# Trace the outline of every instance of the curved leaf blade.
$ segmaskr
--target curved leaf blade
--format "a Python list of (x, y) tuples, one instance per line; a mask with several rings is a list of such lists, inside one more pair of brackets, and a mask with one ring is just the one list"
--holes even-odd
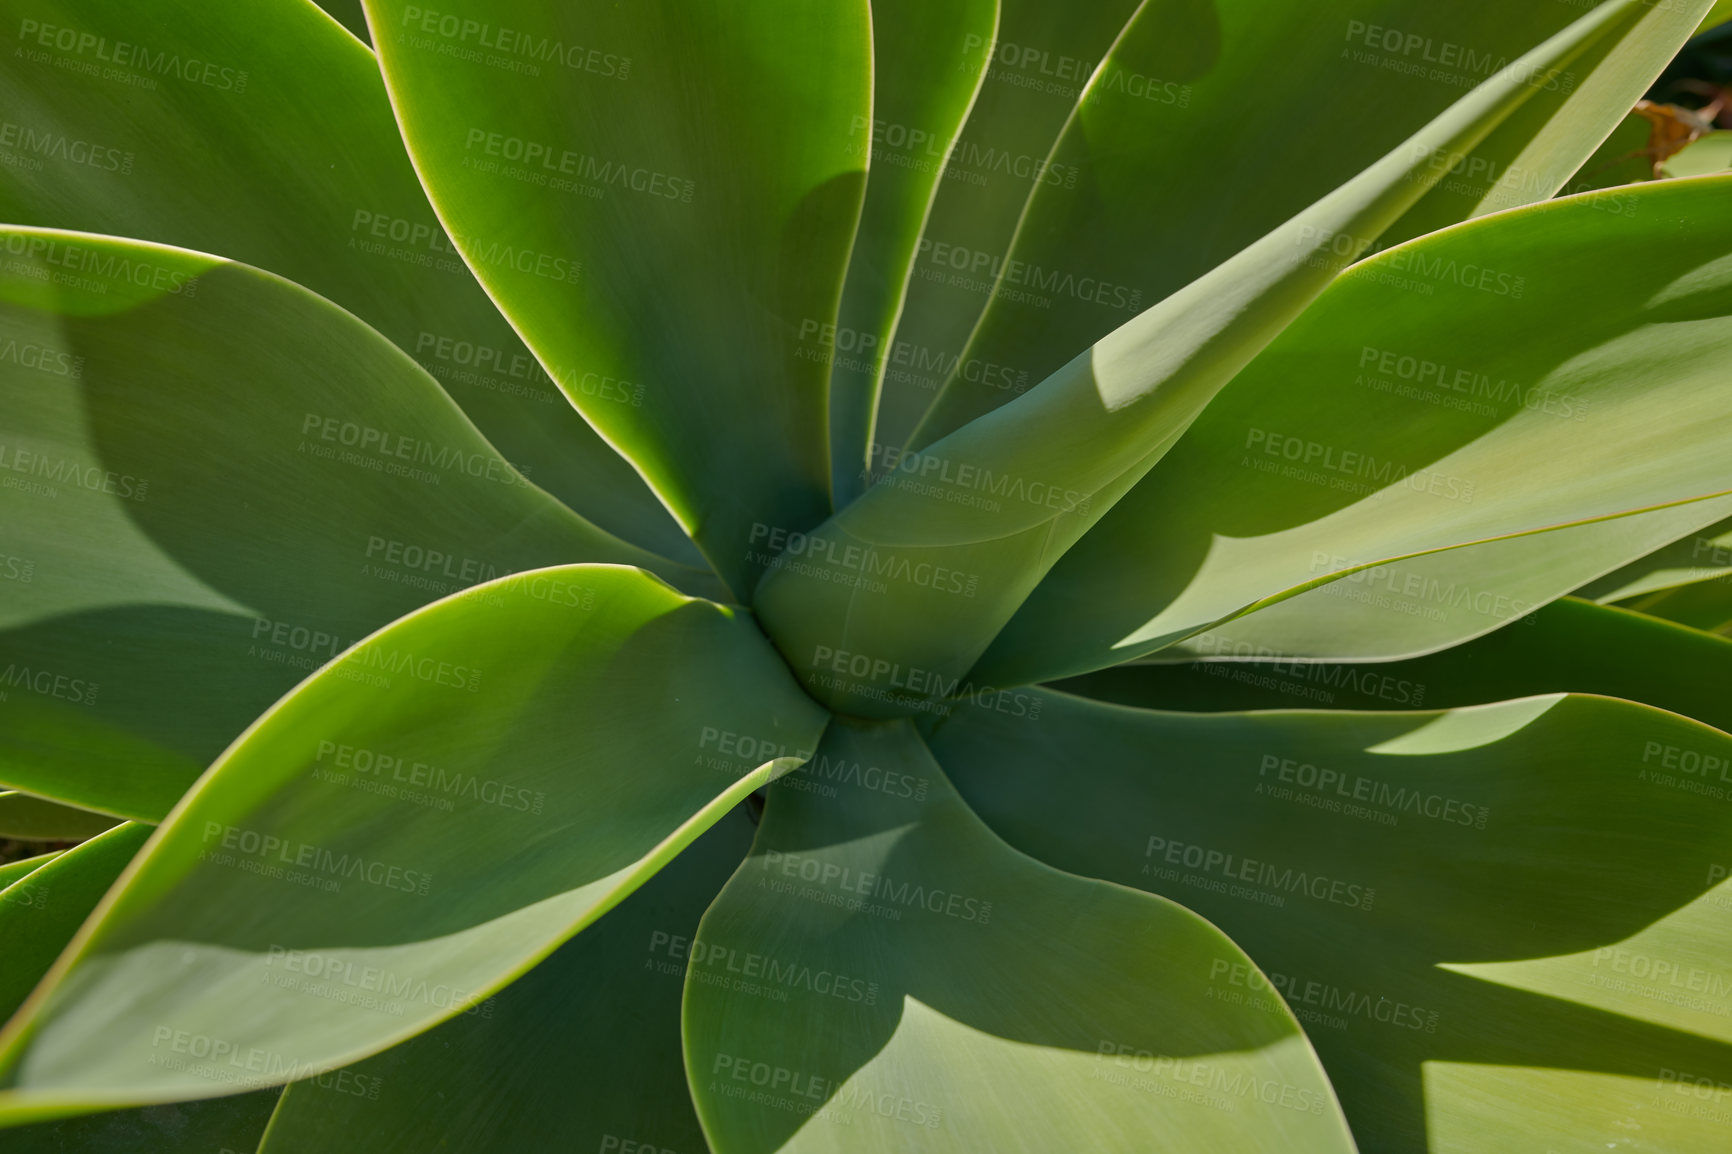
[[(719, 1152), (1046, 1149), (1349, 1151), (1354, 1147), (1306, 1040), (1291, 1016), (1207, 1001), (1209, 969), (1223, 960), (1249, 965), (1227, 937), (1180, 906), (1055, 871), (1004, 846), (969, 812), (908, 722), (869, 727), (837, 722), (811, 765), (850, 767), (845, 797), (789, 788), (773, 792), (751, 854), (703, 918), (686, 984), (684, 1019), (687, 1074), (707, 1136)], [(743, 983), (713, 980), (754, 959), (763, 977)]]
[(12, 1016), (45, 974), (84, 921), (152, 832), (150, 827), (128, 823), (102, 833), (63, 854), (0, 893), (0, 928), (6, 943), (4, 964), (0, 966), (0, 1022)]
[[(828, 512), (827, 364), (802, 356), (796, 335), (805, 321), (833, 318), (865, 184), (865, 158), (850, 153), (849, 125), (871, 116), (869, 15), (866, 2), (791, 6), (759, 0), (711, 8), (667, 3), (574, 6), (539, 0), (495, 0), (470, 6), (468, 23), (397, 0), (368, 0), (381, 62), (410, 152), (442, 220), (491, 296), (596, 429), (627, 456), (739, 597), (747, 595), (761, 567), (754, 559), (755, 525), (804, 530)], [(505, 68), (489, 67), (478, 43), (508, 43)]]
[(1621, 1), (1596, 10), (1493, 76), (1371, 167), (1206, 275), (1127, 323), (1026, 394), (982, 416), (898, 464), (897, 470), (812, 534), (845, 556), (876, 555), (978, 576), (978, 597), (960, 602), (949, 589), (900, 583), (886, 595), (855, 580), (838, 581), (825, 567), (793, 563), (767, 572), (757, 593), (767, 629), (814, 694), (842, 711), (872, 716), (904, 714), (934, 695), (830, 677), (822, 670), (822, 652), (872, 650), (867, 665), (923, 669), (953, 683), (966, 673), (1047, 572), (1157, 462), (1225, 385), (1327, 288), (1339, 268), (1439, 180), (1450, 158), (1461, 156), (1534, 93), (1534, 76), (1555, 74), (1579, 53), (1641, 11)]
[(830, 427), (833, 493), (838, 507), (847, 504), (863, 489), (872, 464), (873, 430), (883, 374), (895, 353), (892, 336), (907, 297), (912, 266), (926, 221), (944, 180), (967, 179), (966, 156), (954, 162), (956, 141), (980, 90), (997, 30), (1000, 0), (877, 0), (872, 4), (873, 84), (871, 115), (850, 122), (850, 147), (870, 160), (868, 181), (834, 326), (815, 320), (802, 322), (801, 337), (830, 363)]
[[(1378, 592), (1414, 612), (1367, 612), (1356, 641), (1395, 657), (1466, 639), (1510, 620), (1510, 601), (1532, 607), (1725, 514), (1726, 500), (1659, 509), (1725, 491), (1724, 403), (1718, 366), (1732, 337), (1732, 303), (1721, 270), (1732, 242), (1720, 205), (1732, 180), (1708, 178), (1570, 198), (1469, 222), (1364, 261), (1348, 272), (1220, 394), (1174, 450), (1057, 565), (997, 640), (975, 676), (1004, 682), (1060, 676), (1139, 657), (1209, 628), (1307, 657), (1360, 656), (1360, 652), (1310, 648), (1297, 596), (1280, 643), (1257, 640), (1257, 614), (1231, 621), (1247, 609), (1305, 592), (1312, 606), (1357, 613), (1343, 576), (1381, 565)], [(1501, 596), (1506, 608), (1480, 613), (1471, 603)], [(1638, 204), (1635, 214), (1613, 216), (1601, 209)], [(1414, 557), (1466, 545), (1461, 556)], [(1459, 345), (1463, 330), (1476, 333), (1471, 351)]]
[[(1353, 0), (1317, 5), (1169, 0), (1142, 5), (1105, 56), (1052, 150), (1052, 167), (1076, 176), (1073, 185), (1042, 183), (1032, 194), (1009, 250), (993, 248), (985, 310), (911, 448), (918, 449), (1016, 396), (999, 379), (958, 371), (965, 364), (1011, 366), (1029, 382), (1040, 382), (1144, 308), (1179, 291), (1371, 165), (1504, 65), (1564, 29), (1585, 8), (1472, 1), (1442, 6), (1414, 0), (1368, 7)], [(1651, 9), (1610, 31), (1560, 69), (1532, 74), (1533, 94), (1485, 139), (1437, 161), (1448, 170), (1402, 217), (1352, 234), (1388, 245), (1489, 211), (1544, 199), (1557, 190), (1650, 84), (1688, 36), (1708, 0)], [(1245, 115), (1248, 92), (1262, 108), (1304, 108), (1303, 117)]]
[(683, 571), (600, 531), (534, 486), (497, 453), (423, 369), (359, 320), (301, 288), (250, 267), (164, 246), (81, 234), (19, 229), (0, 232), (10, 258), (0, 281), (0, 330), (11, 349), (35, 350), (32, 357), (0, 362), (0, 391), (9, 417), (0, 457), (8, 482), (0, 497), (16, 573), (0, 606), (0, 782), (117, 816), (157, 821), (245, 725), (303, 677), (373, 630), (443, 594), (502, 573), (573, 561), (615, 561)]
[[(286, 1082), (344, 1066), (430, 1028), (509, 982), (622, 899), (740, 799), (812, 750), (824, 721), (748, 620), (725, 608), (680, 594), (637, 569), (569, 565), (516, 575), (454, 595), (395, 622), (307, 681), (258, 721), (182, 801), (0, 1040), (0, 1115), (21, 1121), (108, 1107), (185, 1100)], [(364, 1014), (291, 981), (293, 961), (310, 953), (372, 974), (385, 1011)], [(654, 727), (638, 723), (652, 707), (665, 711)]]
[(629, 467), (576, 414), (477, 285), (434, 216), (402, 145), (373, 54), (306, 0), (266, 0), (217, 7), (191, 0), (47, 0), (20, 11), (9, 50), (0, 54), (0, 105), (8, 109), (0, 140), (16, 159), (0, 189), (0, 221), (131, 237), (219, 254), (282, 275), (349, 309), (423, 364), (513, 463), (543, 488), (610, 532), (690, 563), (699, 562), (688, 541)]
[(1181, 898), (1233, 936), (1267, 976), (1218, 971), (1221, 994), (1296, 1012), (1305, 1023), (1361, 1143), (1379, 1151), (1600, 1147), (1626, 1141), (1635, 1126), (1654, 1149), (1709, 1149), (1722, 1133), (1718, 1122), (1685, 1106), (1697, 1075), (1725, 1082), (1732, 1071), (1732, 1033), (1723, 1001), (1732, 990), (1725, 851), (1732, 820), (1732, 736), (1671, 714), (1613, 699), (1557, 695), (1442, 712), (1389, 713), (1309, 712), (1193, 715), (1126, 709), (1046, 692), (1037, 722), (963, 710), (933, 729), (931, 745), (970, 802), (1007, 840), (1057, 866)]
[(1732, 641), (1622, 609), (1564, 597), (1480, 639), (1426, 657), (1396, 662), (1333, 663), (1284, 661), (1273, 651), (1229, 650), (1206, 662), (1135, 662), (1056, 683), (1055, 689), (1116, 704), (1171, 711), (1218, 712), (1275, 709), (1411, 710), (1489, 704), (1521, 697), (1566, 692), (1617, 697), (1675, 712), (1732, 733), (1732, 705), (1722, 687), (1732, 682)]
[[(680, 1040), (680, 989), (699, 919), (750, 847), (753, 826), (742, 809), (735, 809), (612, 911), (499, 994), (429, 1032), (347, 1069), (287, 1088), (258, 1154), (414, 1154), (436, 1149), (448, 1154), (482, 1154), (506, 1148), (635, 1151), (702, 1151), (706, 1149), (686, 1084)], [(334, 987), (360, 980), (345, 970), (325, 979)], [(476, 1109), (477, 1093), (494, 1097), (488, 1108)]]

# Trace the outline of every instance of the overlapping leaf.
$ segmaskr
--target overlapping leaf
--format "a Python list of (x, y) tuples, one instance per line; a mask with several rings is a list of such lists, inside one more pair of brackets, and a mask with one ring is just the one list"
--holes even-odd
[(1478, 640), (1421, 658), (1394, 662), (1329, 663), (1282, 660), (1274, 653), (1239, 652), (1210, 661), (1129, 663), (1058, 683), (1055, 688), (1104, 701), (1154, 709), (1209, 712), (1307, 708), (1406, 710), (1486, 704), (1527, 696), (1561, 692), (1600, 694), (1660, 707), (1732, 733), (1732, 703), (1724, 689), (1732, 680), (1732, 641), (1634, 612), (1564, 597)]
[[(998, 639), (976, 676), (1006, 682), (1094, 669), (1159, 649), (1252, 607), (1322, 585), (1311, 594), (1222, 626), (1220, 637), (1308, 657), (1390, 657), (1426, 652), (1495, 628), (1600, 574), (1726, 515), (1725, 499), (1664, 508), (1727, 490), (1722, 364), (1732, 343), (1731, 229), (1721, 209), (1732, 179), (1708, 178), (1577, 197), (1464, 224), (1359, 263), (1219, 395), (1180, 443), (1050, 574)], [(1632, 215), (1601, 211), (1612, 196), (1640, 205)], [(1373, 574), (1356, 584), (1336, 580), (1357, 570)]]
[(808, 529), (828, 512), (827, 360), (798, 339), (803, 327), (833, 319), (865, 183), (866, 156), (851, 146), (850, 127), (871, 118), (870, 32), (866, 0), (794, 6), (762, 0), (702, 8), (658, 1), (612, 7), (533, 0), (496, 0), (468, 5), (463, 17), (393, 0), (368, 0), (368, 12), (406, 141), (442, 220), (489, 293), (592, 424), (630, 459), (740, 598), (751, 592), (766, 531)]
[[(258, 1154), (480, 1154), (505, 1148), (631, 1151), (703, 1151), (704, 1141), (686, 1086), (680, 1041), (680, 995), (699, 919), (750, 847), (753, 825), (740, 809), (721, 820), (639, 890), (511, 986), (432, 1031), (355, 1066), (288, 1087)], [(323, 976), (333, 990), (354, 982), (350, 972)]]
[(710, 1146), (721, 1152), (1090, 1150), (1330, 1152), (1354, 1148), (1310, 1047), (1290, 1014), (1207, 1000), (1212, 968), (1223, 961), (1253, 969), (1224, 934), (1178, 905), (1059, 872), (1009, 849), (970, 812), (906, 721), (865, 728), (838, 721), (810, 765), (811, 789), (774, 791), (751, 854), (703, 919), (687, 983), (684, 1019), (688, 1076)]
[(870, 158), (870, 174), (835, 325), (814, 318), (802, 323), (800, 336), (830, 360), (830, 435), (833, 493), (839, 506), (861, 492), (871, 468), (874, 419), (882, 375), (893, 354), (892, 336), (904, 303), (913, 262), (934, 197), (945, 180), (968, 180), (972, 174), (964, 156), (953, 164), (952, 151), (988, 66), (986, 48), (995, 42), (1000, 0), (877, 0), (872, 4), (873, 74), (871, 115), (850, 123), (849, 140), (856, 153)]
[(0, 510), (8, 529), (0, 619), (0, 783), (120, 816), (158, 820), (217, 753), (287, 688), (373, 630), (440, 595), (500, 574), (569, 561), (645, 564), (708, 589), (697, 572), (672, 565), (599, 531), (533, 485), (492, 448), (424, 370), (371, 329), (322, 299), (257, 269), (163, 246), (41, 229), (0, 232), (9, 259), (0, 274), (0, 385), (7, 416), (0, 446)]
[[(1053, 150), (1053, 167), (1078, 174), (1075, 189), (1046, 184), (1035, 189), (1008, 253), (989, 270), (987, 304), (962, 356), (964, 363), (1006, 365), (1038, 383), (1143, 308), (1177, 292), (1371, 165), (1481, 82), (1580, 15), (1579, 9), (1484, 1), (1439, 6), (1418, 0), (1371, 6), (1351, 0), (1315, 5), (1166, 0), (1141, 6), (1102, 63)], [(1412, 237), (1487, 211), (1545, 199), (1558, 189), (1659, 73), (1707, 5), (1704, 1), (1651, 8), (1611, 30), (1557, 71), (1534, 73), (1532, 97), (1465, 154), (1438, 158), (1448, 171), (1388, 231), (1383, 243)], [(953, 373), (911, 447), (920, 448), (1016, 395), (982, 374)], [(1251, 113), (1249, 106), (1305, 110), (1303, 115)]]
[(770, 570), (758, 592), (766, 627), (815, 693), (846, 711), (894, 713), (909, 694), (868, 681), (832, 682), (823, 668), (824, 651), (868, 652), (869, 667), (921, 668), (953, 681), (966, 671), (1043, 575), (1159, 460), (1221, 388), (1324, 290), (1338, 268), (1437, 182), (1453, 158), (1463, 155), (1535, 92), (1536, 78), (1556, 74), (1582, 51), (1632, 18), (1635, 9), (1618, 3), (1596, 10), (1499, 73), (1384, 158), (1263, 239), (1119, 329), (1024, 396), (975, 420), (914, 456), (814, 534), (845, 557), (897, 559), (977, 576), (979, 596), (960, 602), (949, 589), (899, 581), (886, 597), (870, 584), (805, 563)]
[(1191, 905), (1240, 943), (1264, 974), (1226, 962), (1212, 969), (1208, 998), (1278, 1014), (1287, 1005), (1305, 1022), (1363, 1149), (1385, 1151), (1615, 1148), (1634, 1134), (1654, 1150), (1711, 1150), (1724, 1130), (1712, 1111), (1697, 1110), (1697, 1088), (1732, 1081), (1727, 840), (1732, 826), (1732, 737), (1662, 711), (1597, 697), (1545, 696), (1440, 713), (1167, 714), (1042, 693), (1038, 720), (963, 709), (933, 729), (932, 748), (971, 805), (1011, 843), (1060, 867), (1160, 892)]
[[(460, 593), (394, 623), (309, 680), (259, 720), (181, 803), (23, 1011), (0, 1036), (0, 1116), (15, 1123), (100, 1108), (193, 1099), (298, 1080), (352, 1063), (476, 1005), (628, 894), (746, 794), (808, 755), (825, 721), (751, 625), (726, 608), (683, 596), (640, 571), (603, 565), (535, 570)], [(333, 994), (308, 967), (360, 976), (361, 988)]]
[[(585, 425), (477, 285), (428, 206), (397, 132), (376, 62), (368, 50), (304, 0), (260, 0), (215, 6), (191, 0), (46, 0), (21, 10), (0, 63), (0, 147), (8, 158), (0, 190), (0, 221), (134, 237), (214, 253), (286, 276), (354, 312), (427, 367), (506, 456), (539, 485), (609, 531), (682, 560), (697, 561), (683, 535), (624, 461)], [(349, 0), (347, 17), (359, 18), (359, 4)]]

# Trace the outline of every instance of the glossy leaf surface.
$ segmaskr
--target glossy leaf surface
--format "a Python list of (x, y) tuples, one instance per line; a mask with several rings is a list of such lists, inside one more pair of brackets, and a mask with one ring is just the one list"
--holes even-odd
[[(1060, 872), (1012, 850), (986, 829), (962, 801), (907, 722), (858, 728), (837, 722), (805, 775), (850, 765), (847, 789), (773, 790), (753, 851), (703, 919), (697, 941), (707, 965), (688, 972), (684, 1020), (688, 1076), (711, 1147), (724, 1154), (770, 1151), (1101, 1149), (1329, 1152), (1354, 1149), (1311, 1049), (1291, 1016), (1206, 1000), (1212, 966), (1249, 964), (1224, 934), (1178, 905)], [(748, 968), (745, 982), (713, 982), (724, 961)]]
[[(139, 238), (209, 252), (264, 268), (306, 286), (358, 315), (431, 371), (508, 459), (541, 486), (609, 531), (688, 562), (698, 560), (678, 528), (622, 459), (589, 429), (488, 300), (435, 218), (404, 150), (372, 52), (305, 0), (258, 0), (217, 6), (193, 0), (47, 0), (20, 11), (8, 50), (0, 54), (0, 145), (11, 159), (0, 187), (0, 221)], [(345, 0), (348, 20), (360, 17), (358, 2)]]
[(518, 473), (482, 436), (428, 374), (371, 328), (305, 290), (257, 269), (177, 249), (75, 233), (18, 229), (0, 234), (10, 256), (0, 280), (0, 391), (8, 418), (0, 445), (0, 513), (9, 529), (7, 596), (0, 603), (0, 783), (124, 817), (158, 821), (217, 753), (281, 694), (365, 635), (438, 596), (503, 573), (575, 560), (665, 564), (591, 526)]
[(1723, 1131), (1715, 1116), (1695, 1108), (1696, 1080), (1732, 1081), (1732, 1030), (1724, 1013), (1732, 935), (1725, 849), (1732, 820), (1732, 736), (1668, 713), (1604, 698), (1552, 695), (1439, 713), (1288, 712), (1192, 715), (1125, 709), (1047, 693), (1037, 722), (966, 709), (935, 728), (932, 746), (972, 806), (1010, 842), (1057, 866), (1179, 898), (1234, 937), (1266, 975), (1219, 966), (1211, 998), (1273, 1013), (1288, 1005), (1305, 1022), (1363, 1150), (1617, 1149), (1633, 1132), (1654, 1150), (1711, 1150)]
[[(482, 1000), (622, 899), (744, 796), (813, 749), (824, 720), (748, 621), (714, 604), (685, 597), (639, 571), (605, 565), (538, 570), (471, 589), (399, 620), (302, 685), (251, 728), (184, 800), (0, 1041), (0, 1113), (16, 1121), (95, 1108), (207, 1097), (214, 1088), (254, 1089), (334, 1070), (412, 1036)], [(328, 968), (366, 976), (356, 997), (330, 998), (317, 976)]]
[(865, 183), (866, 157), (851, 148), (850, 126), (871, 115), (870, 20), (865, 0), (795, 6), (763, 0), (699, 7), (663, 2), (610, 6), (503, 0), (474, 5), (465, 19), (394, 0), (368, 0), (384, 72), (409, 146), (435, 207), (488, 292), (589, 421), (629, 458), (741, 599), (761, 572), (754, 527), (805, 530), (828, 512), (827, 362), (803, 355), (801, 325), (834, 316)]

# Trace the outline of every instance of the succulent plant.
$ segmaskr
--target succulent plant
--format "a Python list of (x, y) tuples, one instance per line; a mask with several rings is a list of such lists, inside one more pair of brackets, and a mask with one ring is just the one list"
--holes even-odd
[(1732, 707), (1726, 601), (1732, 490), (1732, 174), (1660, 180), (1558, 198), (1711, 8), (1710, 0), (1422, 4), (1412, 0), (633, 0), (364, 0), (373, 49), (307, 0), (29, 0), (0, 59), (0, 510), (0, 831), (78, 844), (0, 867), (0, 1145), (11, 1151), (718, 1151), (1712, 1151), (1732, 1118)]

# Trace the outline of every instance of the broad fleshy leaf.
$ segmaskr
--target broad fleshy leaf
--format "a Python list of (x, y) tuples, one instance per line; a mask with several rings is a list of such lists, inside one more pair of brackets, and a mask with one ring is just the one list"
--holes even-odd
[(4, 965), (0, 967), (0, 1022), (11, 1017), (61, 953), (78, 928), (151, 834), (150, 827), (127, 822), (79, 845), (0, 892), (0, 941), (5, 941)]
[[(1099, 668), (1160, 649), (1220, 623), (1219, 637), (1307, 657), (1391, 657), (1425, 652), (1484, 633), (1660, 545), (1727, 516), (1726, 498), (1670, 507), (1729, 489), (1723, 364), (1732, 346), (1732, 221), (1723, 210), (1732, 179), (1708, 178), (1570, 198), (1474, 221), (1381, 254), (1352, 268), (1219, 396), (1174, 450), (1059, 563), (997, 640), (975, 677), (1012, 684)], [(1315, 587), (1292, 603), (1232, 621), (1241, 612)], [(1608, 196), (1640, 205), (1633, 215), (1602, 212)]]
[(60, 856), (60, 851), (56, 851), (2, 864), (0, 864), (0, 890), (3, 890)]
[[(1506, 64), (1553, 35), (1594, 5), (1509, 4), (1503, 0), (1289, 3), (1260, 0), (1157, 0), (1142, 6), (1102, 62), (1053, 150), (1053, 167), (1078, 174), (1075, 189), (1045, 183), (1035, 189), (1008, 252), (987, 271), (986, 306), (962, 356), (962, 364), (1006, 365), (1036, 383), (1123, 324), (1131, 314), (1182, 289), (1364, 170)], [(1401, 218), (1351, 234), (1353, 244), (1404, 240), (1488, 212), (1550, 197), (1628, 111), (1690, 34), (1708, 0), (1636, 8), (1642, 16), (1614, 27), (1557, 71), (1533, 74), (1531, 96), (1486, 138), (1438, 161), (1447, 170)], [(1016, 395), (985, 374), (953, 372), (909, 447), (918, 450)], [(1265, 108), (1304, 109), (1304, 115), (1245, 115), (1248, 98)]]
[(1113, 703), (1154, 709), (1207, 712), (1283, 709), (1419, 710), (1488, 704), (1526, 696), (1570, 692), (1618, 697), (1678, 713), (1732, 733), (1732, 699), (1724, 690), (1732, 681), (1732, 641), (1640, 613), (1565, 597), (1472, 642), (1424, 657), (1400, 662), (1335, 663), (1283, 661), (1274, 653), (1228, 652), (1204, 662), (1160, 662), (1153, 658), (1057, 682), (1052, 688)]
[[(731, 981), (725, 967), (692, 962), (692, 945), (700, 917), (749, 849), (754, 827), (742, 809), (734, 810), (612, 911), (499, 994), (427, 1033), (344, 1070), (287, 1088), (259, 1154), (484, 1154), (505, 1149), (633, 1152), (706, 1150), (686, 1084), (680, 1038), (680, 993), (688, 965)], [(360, 978), (347, 968), (318, 973), (309, 965), (309, 977), (334, 991), (355, 986)]]
[[(1021, 391), (1033, 383), (1011, 366), (958, 361), (964, 345), (985, 304), (998, 257), (1008, 248), (1022, 209), (1033, 189), (1048, 182), (1065, 191), (1078, 188), (1078, 170), (1052, 163), (1051, 150), (1094, 69), (1138, 7), (1136, 0), (1086, 0), (1058, 5), (1035, 0), (1000, 0), (997, 39), (965, 40), (952, 66), (964, 69), (985, 68), (984, 79), (938, 189), (918, 245), (904, 309), (897, 324), (878, 399), (868, 462), (879, 473), (938, 394), (937, 390), (953, 372), (983, 376), (999, 388)], [(1213, 39), (1208, 19), (1180, 24), (1185, 35)]]
[(0, 611), (0, 783), (119, 816), (158, 821), (213, 758), (284, 691), (368, 633), (441, 595), (503, 573), (572, 561), (622, 562), (654, 567), (695, 589), (716, 588), (707, 575), (666, 563), (595, 528), (535, 486), (495, 451), (424, 369), (357, 319), (305, 290), (255, 268), (165, 246), (48, 230), (0, 230), (8, 260), (0, 275), (1, 515), (8, 529)]
[[(1202, 655), (1247, 650), (1318, 660), (1385, 661), (1436, 652), (1507, 626), (1568, 591), (1582, 578), (1732, 511), (1732, 497), (1721, 496), (1601, 519), (1590, 519), (1539, 532), (1527, 532), (1375, 564), (1274, 601), (1263, 608), (1186, 639), (1153, 655)], [(1707, 482), (1717, 487), (1732, 485), (1732, 473), (1713, 469)], [(1312, 563), (1327, 567), (1316, 555)]]
[[(908, 722), (863, 726), (837, 721), (811, 766), (841, 766), (847, 790), (773, 791), (751, 854), (703, 918), (686, 983), (684, 1029), (688, 1077), (711, 1148), (722, 1154), (769, 1152), (1080, 1150), (1331, 1152), (1354, 1149), (1312, 1050), (1292, 1016), (1279, 1007), (1236, 1006), (1207, 998), (1217, 966), (1256, 970), (1227, 936), (1179, 905), (1054, 870), (1005, 846), (965, 806)], [(710, 980), (736, 969), (745, 981)]]
[(833, 495), (838, 506), (849, 503), (864, 487), (872, 462), (870, 449), (882, 375), (892, 356), (892, 336), (905, 300), (914, 259), (933, 202), (943, 182), (979, 176), (952, 151), (987, 70), (987, 47), (995, 43), (1001, 0), (874, 0), (871, 6), (873, 65), (871, 112), (850, 123), (849, 141), (856, 154), (870, 157), (868, 182), (835, 323), (817, 317), (802, 320), (800, 337), (812, 355), (830, 364), (830, 432)]
[(1732, 572), (1732, 518), (1702, 528), (1583, 586), (1575, 595), (1604, 603), (1613, 602), (1683, 585), (1725, 577)]
[(62, 805), (22, 792), (0, 791), (0, 837), (31, 841), (82, 841), (114, 826), (118, 821), (106, 815)]
[(964, 675), (1041, 578), (1165, 453), (1222, 387), (1325, 289), (1340, 267), (1438, 181), (1448, 167), (1536, 91), (1536, 78), (1555, 74), (1598, 38), (1623, 25), (1638, 10), (1620, 2), (1598, 9), (1492, 77), (1384, 158), (1236, 256), (1121, 327), (1033, 390), (900, 461), (896, 470), (813, 534), (835, 553), (978, 575), (978, 596), (959, 600), (951, 588), (845, 579), (803, 557), (768, 572), (757, 593), (765, 626), (812, 692), (843, 711), (892, 716), (934, 696), (871, 679), (836, 679), (826, 668), (825, 654), (869, 650), (868, 666), (920, 670), (952, 683)]
[[(305, 0), (259, 0), (215, 5), (194, 0), (44, 0), (19, 10), (0, 60), (0, 146), (9, 158), (0, 190), (0, 221), (125, 236), (219, 254), (283, 275), (352, 311), (424, 364), (513, 464), (540, 486), (610, 532), (690, 563), (699, 562), (686, 539), (628, 465), (583, 422), (477, 285), (428, 205), (400, 139), (373, 54)], [(346, 0), (348, 18), (359, 18), (359, 3)]]
[(1732, 1081), (1732, 1033), (1724, 1007), (1732, 988), (1732, 893), (1726, 849), (1732, 825), (1732, 737), (1675, 715), (1607, 698), (1553, 695), (1438, 713), (1285, 712), (1195, 715), (1132, 710), (1044, 692), (1037, 721), (965, 709), (933, 727), (932, 748), (971, 805), (1009, 842), (1057, 866), (1182, 899), (1233, 937), (1261, 969), (1216, 965), (1209, 995), (1243, 1008), (1292, 1009), (1306, 1025), (1363, 1149), (1383, 1152), (1625, 1148), (1635, 1134), (1648, 1150), (1709, 1150), (1725, 1133), (1717, 1115), (1696, 1109), (1696, 1088)]
[[(251, 727), (182, 801), (0, 1040), (0, 1115), (15, 1123), (98, 1108), (184, 1100), (298, 1080), (356, 1062), (479, 1003), (625, 897), (736, 802), (810, 753), (826, 720), (738, 611), (684, 596), (640, 571), (614, 566), (568, 566), (522, 573), (458, 593), (392, 624), (298, 687)], [(369, 977), (364, 1002), (332, 998), (303, 972), (310, 957)]]
[(592, 424), (630, 460), (741, 599), (761, 571), (753, 528), (807, 529), (829, 512), (826, 361), (801, 355), (800, 328), (834, 317), (864, 187), (867, 158), (851, 145), (850, 126), (871, 118), (870, 20), (866, 0), (796, 5), (760, 0), (697, 7), (658, 0), (614, 6), (534, 0), (469, 0), (458, 14), (390, 0), (368, 0), (367, 7), (405, 139), (440, 217), (491, 296)]

